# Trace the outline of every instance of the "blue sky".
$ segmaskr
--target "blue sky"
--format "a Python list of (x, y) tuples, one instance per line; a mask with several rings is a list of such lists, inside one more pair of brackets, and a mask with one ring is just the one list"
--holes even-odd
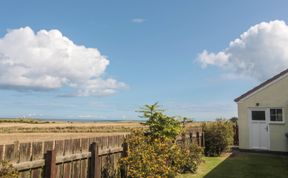
[[(250, 55), (249, 50), (244, 50), (246, 63), (253, 61), (253, 66), (259, 66), (247, 71), (243, 68), (236, 68), (240, 64), (230, 61), (235, 61), (237, 48), (229, 47), (229, 43), (238, 38), (252, 26), (256, 28), (275, 26), (281, 28), (279, 24), (268, 23), (277, 20), (288, 22), (287, 1), (250, 1), (246, 0), (233, 2), (228, 0), (212, 1), (203, 0), (199, 1), (151, 1), (110, 1), (19, 1), (9, 0), (1, 2), (0, 21), (0, 38), (3, 39), (5, 35), (16, 29), (27, 27), (27, 31), (31, 30), (35, 33), (43, 29), (47, 32), (55, 28), (75, 44), (85, 46), (84, 54), (88, 53), (86, 48), (96, 48), (109, 63), (100, 76), (88, 75), (85, 82), (71, 79), (67, 82), (63, 82), (48, 89), (39, 84), (32, 86), (23, 85), (19, 86), (15, 84), (16, 80), (9, 81), (0, 79), (0, 117), (18, 117), (27, 116), (44, 118), (107, 119), (137, 119), (136, 111), (141, 105), (159, 102), (168, 114), (185, 116), (199, 120), (210, 120), (221, 117), (229, 118), (237, 115), (237, 108), (233, 100), (255, 85), (287, 67), (285, 57), (281, 61), (284, 65), (277, 66), (271, 73), (264, 73), (269, 67), (265, 61)], [(13, 45), (19, 40), (17, 35), (12, 44), (7, 40), (0, 44), (0, 52), (7, 56), (17, 53), (22, 57), (22, 51), (13, 51)], [(97, 78), (110, 88), (103, 93), (102, 87), (92, 92), (83, 86), (90, 82)], [(0, 77), (7, 78), (8, 74), (0, 66)], [(112, 87), (105, 82), (109, 77), (116, 81)], [(83, 95), (67, 95), (81, 90), (88, 91)], [(249, 36), (241, 40), (248, 43), (253, 36)], [(263, 34), (269, 36), (274, 31), (264, 31)], [(70, 70), (66, 65), (58, 70)], [(49, 62), (43, 60), (43, 66), (48, 66)], [(38, 73), (34, 69), (28, 70), (34, 74)], [(28, 82), (32, 82), (37, 77), (31, 77)], [(274, 52), (268, 50), (269, 54), (275, 57)], [(259, 42), (269, 41), (268, 37)], [(256, 34), (257, 39), (263, 33)], [(30, 64), (28, 58), (24, 63)], [(269, 57), (268, 62), (275, 60)], [(80, 73), (87, 71), (78, 69)], [(284, 38), (285, 32), (279, 38)], [(207, 52), (206, 58), (203, 51)], [(267, 22), (261, 26), (261, 22)], [(11, 67), (11, 71), (17, 70)], [(281, 26), (285, 29), (286, 24)], [(279, 34), (279, 30), (274, 33)]]

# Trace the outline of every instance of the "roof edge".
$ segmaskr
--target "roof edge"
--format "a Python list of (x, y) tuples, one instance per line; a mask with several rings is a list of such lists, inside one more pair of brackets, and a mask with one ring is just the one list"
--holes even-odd
[(288, 69), (287, 69), (283, 71), (278, 74), (267, 80), (255, 87), (243, 94), (235, 99), (234, 100), (235, 102), (239, 102), (242, 99), (252, 94), (262, 88), (266, 86), (271, 83), (277, 79), (278, 79), (288, 73)]

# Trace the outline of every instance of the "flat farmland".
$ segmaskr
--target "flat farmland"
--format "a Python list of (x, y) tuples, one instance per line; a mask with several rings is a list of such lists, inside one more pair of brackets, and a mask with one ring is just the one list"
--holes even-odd
[[(55, 140), (90, 137), (105, 136), (113, 135), (118, 134), (125, 134), (129, 133), (133, 129), (142, 128), (146, 127), (139, 122), (123, 122), (125, 121), (117, 122), (80, 122), (48, 121), (26, 120), (23, 122), (32, 122), (30, 123), (24, 123), (18, 120), (15, 123), (13, 120), (9, 120), (6, 122), (0, 120), (0, 144), (8, 144), (16, 142), (14, 141), (25, 142), (29, 142)], [(190, 127), (200, 127), (201, 123), (194, 122), (192, 123), (188, 123), (185, 127), (189, 130)]]
[(33, 127), (42, 128), (61, 127), (81, 127), (85, 128), (94, 127), (105, 127), (109, 126), (118, 127), (137, 127), (141, 126), (140, 122), (58, 122), (40, 123), (35, 123), (37, 124), (31, 123), (21, 123), (15, 122), (17, 123), (9, 122), (2, 122), (4, 123), (0, 123), (0, 127), (3, 128), (19, 127), (24, 128), (35, 128)]
[(16, 133), (4, 134), (0, 134), (0, 145), (5, 144), (11, 144), (15, 142), (15, 141), (19, 141), (20, 143), (25, 142), (36, 142), (54, 140), (73, 139), (82, 138), (86, 138), (102, 136), (111, 136), (117, 134), (127, 134), (127, 132), (116, 132), (112, 133)]
[(60, 122), (38, 123), (22, 123), (4, 122), (0, 124), (0, 144), (7, 144), (12, 143), (16, 141), (23, 142), (42, 141), (64, 139), (79, 138), (101, 136), (105, 136), (119, 134), (125, 134), (129, 133), (131, 129), (136, 128), (140, 128), (144, 126), (139, 122)]

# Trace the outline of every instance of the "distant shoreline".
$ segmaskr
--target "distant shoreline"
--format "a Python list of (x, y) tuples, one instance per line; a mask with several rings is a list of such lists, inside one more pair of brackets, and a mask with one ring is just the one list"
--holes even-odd
[(0, 118), (0, 122), (2, 120), (32, 120), (41, 121), (62, 122), (85, 122), (83, 123), (90, 122), (144, 122), (147, 120), (143, 119), (136, 119), (132, 120), (120, 119), (92, 119), (94, 118), (84, 119), (75, 118), (67, 119), (62, 119), (44, 118), (8, 118), (8, 117), (6, 118), (2, 117), (4, 118)]

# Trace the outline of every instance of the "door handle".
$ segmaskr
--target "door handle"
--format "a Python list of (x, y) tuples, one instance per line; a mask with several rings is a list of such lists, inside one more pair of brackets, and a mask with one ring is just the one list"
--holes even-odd
[(268, 132), (268, 128), (269, 129), (267, 124), (266, 129), (267, 133)]

